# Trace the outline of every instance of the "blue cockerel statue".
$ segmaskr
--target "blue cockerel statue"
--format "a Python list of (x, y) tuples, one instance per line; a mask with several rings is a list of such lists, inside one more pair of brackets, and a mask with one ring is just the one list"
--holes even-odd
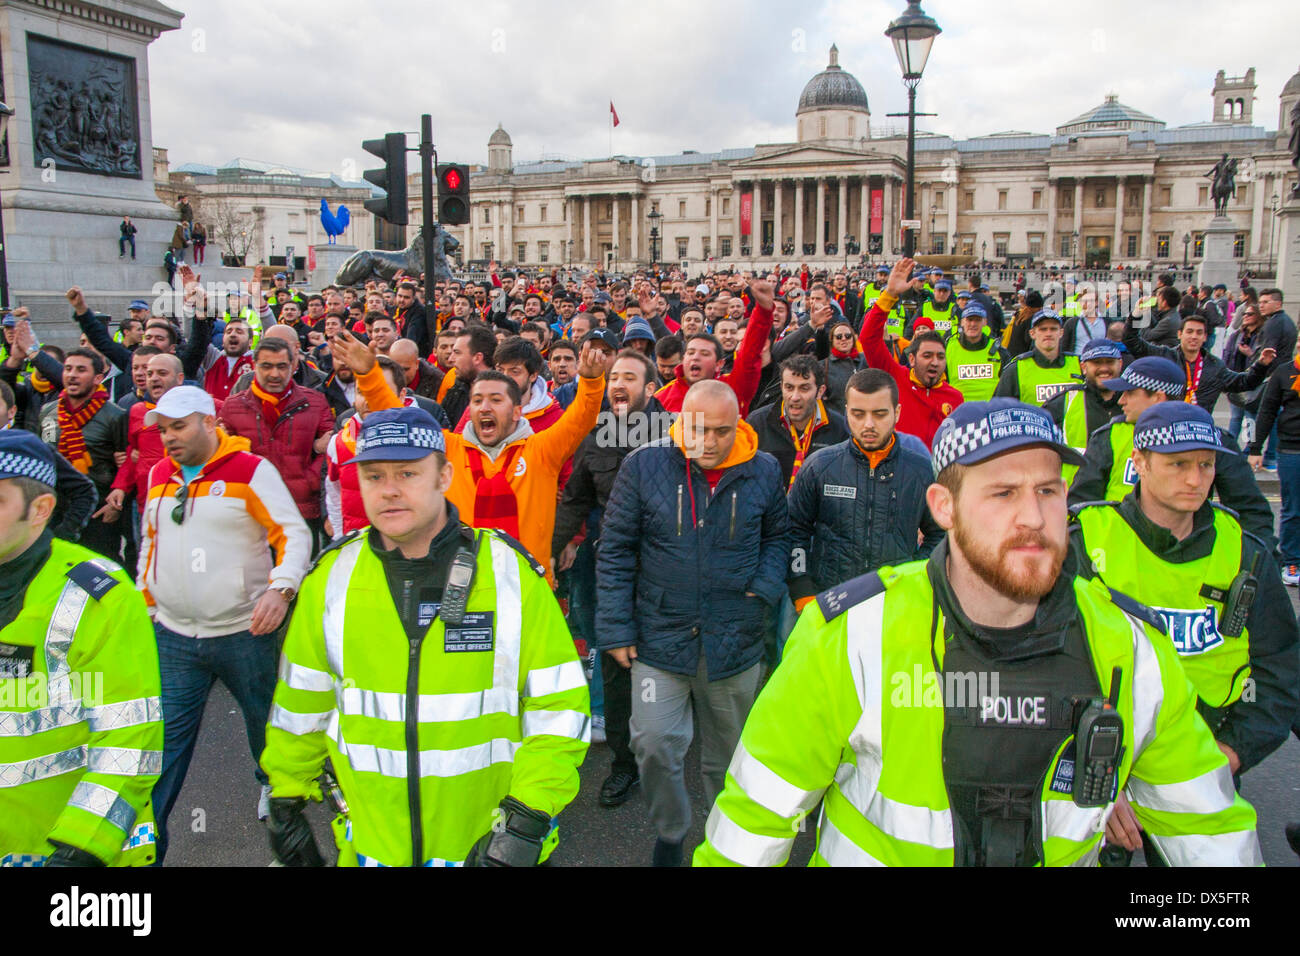
[(347, 207), (340, 204), (337, 213), (331, 213), (326, 199), (322, 198), (320, 215), (321, 223), (328, 237), (328, 243), (332, 245), (336, 243), (336, 238), (344, 233), (350, 222), (350, 214)]

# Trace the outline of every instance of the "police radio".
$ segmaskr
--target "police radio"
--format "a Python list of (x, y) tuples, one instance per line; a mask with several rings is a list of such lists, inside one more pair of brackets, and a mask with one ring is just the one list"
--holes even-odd
[(1260, 552), (1256, 551), (1252, 559), (1249, 569), (1238, 572), (1230, 585), (1226, 598), (1223, 618), (1219, 629), (1221, 634), (1228, 637), (1239, 637), (1243, 632), (1258, 590), (1258, 582), (1255, 574), (1258, 564)]
[(443, 592), (439, 614), (446, 627), (458, 627), (463, 623), (467, 604), (475, 572), (476, 562), (474, 554), (463, 548), (458, 550), (451, 562)]
[(1112, 673), (1110, 698), (1096, 698), (1089, 701), (1078, 721), (1075, 734), (1076, 759), (1072, 787), (1073, 802), (1081, 808), (1102, 807), (1110, 803), (1115, 790), (1116, 775), (1123, 756), (1123, 720), (1116, 708), (1122, 676), (1122, 670), (1117, 666)]

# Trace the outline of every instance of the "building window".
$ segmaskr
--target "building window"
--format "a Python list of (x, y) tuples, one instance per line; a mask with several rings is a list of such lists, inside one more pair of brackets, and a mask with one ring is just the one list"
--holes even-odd
[(490, 224), (491, 220), (490, 214), (491, 212), (491, 206), (484, 205), (482, 208), (483, 216), (482, 220), (484, 224)]
[(525, 206), (521, 204), (515, 207), (516, 215), (515, 222), (522, 223), (526, 221), (525, 212)]
[(975, 237), (972, 235), (966, 235), (961, 238), (961, 255), (970, 256), (974, 255)]
[(1171, 234), (1158, 234), (1156, 237), (1156, 258), (1161, 259), (1168, 259), (1170, 255), (1170, 250)]
[(538, 261), (541, 263), (545, 263), (549, 262), (549, 242), (538, 242)]
[(489, 262), (494, 258), (493, 249), (493, 243), (489, 242), (482, 243), (482, 259)]
[(819, 137), (825, 138), (827, 134), (827, 120), (824, 116), (819, 118)]
[(707, 217), (712, 214), (712, 208), (711, 197), (706, 197), (704, 215)]
[(539, 208), (539, 222), (547, 222), (547, 206), (543, 203)]
[(1042, 234), (1030, 234), (1028, 237), (1028, 244), (1029, 254), (1032, 259), (1037, 260), (1041, 259), (1042, 251), (1043, 238)]
[(963, 196), (963, 211), (972, 211), (974, 208), (974, 200), (975, 194), (973, 190), (965, 190)]
[(1042, 208), (1042, 190), (1033, 190), (1032, 195), (1032, 209), (1036, 210)]
[(1167, 207), (1172, 206), (1172, 185), (1162, 185), (1160, 188), (1160, 205)]
[(679, 202), (679, 218), (686, 218), (686, 200), (682, 199)]
[(605, 220), (612, 220), (613, 216), (613, 202), (611, 201), (606, 203), (606, 207)]
[(1202, 258), (1204, 255), (1204, 233), (1193, 233), (1192, 256), (1196, 258)]
[(1126, 237), (1126, 256), (1129, 258), (1135, 258), (1138, 254), (1138, 236), (1135, 234), (1131, 234)]
[(1006, 210), (1007, 208), (1008, 190), (998, 190), (998, 210)]
[(1072, 209), (1074, 204), (1073, 201), (1073, 189), (1066, 188), (1058, 191), (1058, 195), (1060, 199), (1059, 208), (1064, 209)]
[(1142, 192), (1136, 189), (1128, 189), (1126, 192), (1126, 207), (1134, 209), (1142, 207)]
[(931, 255), (940, 255), (945, 253), (945, 236), (942, 234), (931, 234)]
[(516, 243), (516, 262), (522, 263), (526, 261), (526, 243)]
[(711, 258), (712, 254), (711, 240), (707, 238), (702, 239), (703, 257), (707, 259)]
[(1059, 256), (1066, 258), (1070, 258), (1072, 253), (1072, 238), (1070, 234), (1061, 234), (1059, 237)]
[(1009, 234), (994, 234), (995, 258), (1005, 259), (1008, 254)]
[(724, 258), (730, 257), (733, 253), (732, 248), (732, 241), (731, 237), (721, 237), (719, 241), (720, 243), (720, 256)]
[(1234, 238), (1233, 253), (1234, 258), (1243, 258), (1245, 255), (1247, 233), (1237, 233)]
[(1104, 208), (1106, 205), (1106, 190), (1104, 187), (1096, 189), (1095, 194), (1095, 208)]
[(941, 189), (935, 191), (935, 197), (934, 202), (936, 207), (941, 210), (945, 208), (944, 204), (945, 200), (945, 191)]
[(1203, 206), (1207, 204), (1208, 198), (1208, 186), (1198, 186), (1198, 206)]
[(689, 238), (676, 238), (677, 258), (680, 259), (686, 259), (688, 255), (688, 248)]
[(724, 197), (721, 201), (721, 213), (724, 217), (730, 215), (730, 198)]

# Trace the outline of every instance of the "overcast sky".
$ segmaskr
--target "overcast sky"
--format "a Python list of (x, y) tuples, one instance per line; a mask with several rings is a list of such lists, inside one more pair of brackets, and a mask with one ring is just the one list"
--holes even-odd
[[(154, 145), (168, 148), (173, 167), (190, 161), (217, 164), (241, 157), (354, 176), (374, 162), (359, 143), (392, 130), (418, 130), (420, 113), (431, 112), (441, 160), (486, 163), (486, 140), (500, 121), (513, 138), (515, 163), (551, 156), (593, 158), (609, 155), (609, 103), (612, 99), (622, 123), (613, 132), (613, 152), (640, 156), (794, 141), (794, 113), (803, 85), (826, 65), (830, 44), (867, 91), (873, 129), (906, 121), (884, 116), (907, 107), (896, 58), (883, 30), (905, 7), (905, 0), (653, 0), (475, 0), (459, 3), (400, 0), (172, 0), (185, 17), (182, 29), (164, 35), (149, 48)], [(1115, 92), (1121, 101), (1176, 126), (1211, 119), (1213, 74), (1257, 71), (1256, 125), (1277, 129), (1279, 89), (1300, 67), (1293, 0), (1250, 0), (1233, 4), (1203, 0), (1094, 0), (1080, 2), (930, 0), (922, 6), (942, 27), (918, 92), (918, 109), (940, 114), (920, 119), (921, 128), (963, 137), (1015, 129), (1046, 133)]]

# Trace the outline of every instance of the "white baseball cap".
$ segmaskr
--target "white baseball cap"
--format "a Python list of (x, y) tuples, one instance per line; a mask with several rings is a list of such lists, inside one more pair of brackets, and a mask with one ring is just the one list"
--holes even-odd
[(703, 295), (707, 295), (711, 293), (711, 287), (704, 283), (700, 283), (695, 289), (695, 293)]
[(158, 417), (162, 416), (174, 419), (186, 417), (195, 413), (215, 416), (216, 412), (214, 400), (211, 395), (202, 389), (195, 386), (182, 385), (173, 388), (164, 393), (155, 407), (144, 415), (144, 423), (146, 427), (154, 425)]

